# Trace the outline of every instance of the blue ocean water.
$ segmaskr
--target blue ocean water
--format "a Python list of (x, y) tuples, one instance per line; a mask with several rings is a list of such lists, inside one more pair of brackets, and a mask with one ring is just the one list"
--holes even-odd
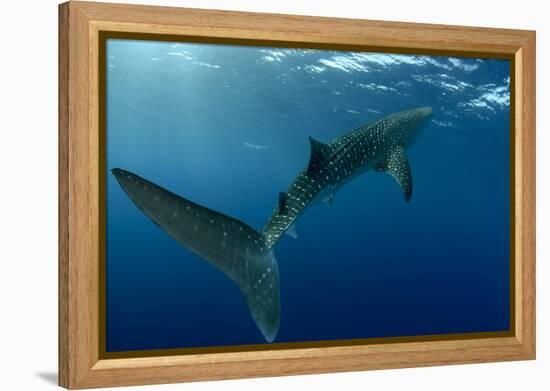
[(110, 39), (107, 44), (107, 230), (106, 247), (107, 351), (120, 351), (265, 343), (237, 286), (218, 270), (178, 244), (140, 212), (123, 191), (109, 170), (116, 167), (129, 170), (179, 195), (261, 229), (275, 207), (279, 192), (284, 191), (309, 161), (309, 137), (326, 142), (389, 113), (430, 105), (435, 113), (407, 152), (415, 185), (410, 203), (406, 203), (399, 187), (388, 174), (366, 172), (337, 193), (332, 206), (315, 205), (297, 221), (298, 239), (286, 236), (274, 247), (280, 270), (281, 322), (275, 343), (507, 330), (510, 326), (510, 94), (510, 63), (504, 60), (268, 48)]

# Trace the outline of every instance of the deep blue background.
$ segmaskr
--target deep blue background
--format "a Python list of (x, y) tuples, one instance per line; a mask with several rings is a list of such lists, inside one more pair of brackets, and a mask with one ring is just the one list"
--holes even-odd
[(125, 195), (108, 170), (118, 167), (130, 170), (186, 198), (239, 219), (261, 229), (276, 203), (278, 193), (285, 190), (309, 159), (308, 135), (325, 142), (383, 115), (424, 105), (432, 106), (435, 114), (408, 152), (415, 185), (411, 202), (407, 205), (398, 185), (386, 174), (370, 172), (352, 182), (335, 196), (333, 207), (314, 206), (297, 222), (298, 240), (285, 237), (274, 247), (280, 270), (282, 315), (280, 329), (275, 342), (286, 342), (508, 330), (509, 326), (510, 208), (509, 61), (367, 54), (113, 40), (107, 42), (107, 351), (114, 351), (264, 343), (236, 286), (225, 275), (172, 240), (138, 210)]

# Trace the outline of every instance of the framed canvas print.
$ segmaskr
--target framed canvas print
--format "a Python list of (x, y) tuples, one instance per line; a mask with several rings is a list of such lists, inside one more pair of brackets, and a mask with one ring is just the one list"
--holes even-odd
[(60, 386), (82, 388), (527, 359), (535, 358), (535, 33), (530, 31), (462, 27), (79, 2), (60, 4)]

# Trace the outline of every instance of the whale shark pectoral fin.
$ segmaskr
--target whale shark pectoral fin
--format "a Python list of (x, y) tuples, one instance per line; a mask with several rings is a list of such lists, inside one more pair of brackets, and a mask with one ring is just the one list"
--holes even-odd
[(400, 146), (393, 149), (385, 160), (376, 167), (376, 171), (383, 171), (391, 175), (399, 184), (404, 194), (406, 202), (410, 202), (413, 187), (412, 176), (409, 163), (403, 147)]
[(330, 206), (332, 206), (334, 199), (334, 194), (330, 194), (328, 195), (322, 199), (322, 201), (325, 205)]
[(289, 236), (294, 239), (297, 239), (298, 237), (298, 236), (295, 224), (291, 224), (285, 232), (285, 234)]
[(321, 167), (322, 163), (328, 159), (330, 147), (328, 145), (318, 141), (311, 137), (309, 137), (310, 145), (311, 148), (310, 157), (307, 169), (307, 174), (312, 174)]

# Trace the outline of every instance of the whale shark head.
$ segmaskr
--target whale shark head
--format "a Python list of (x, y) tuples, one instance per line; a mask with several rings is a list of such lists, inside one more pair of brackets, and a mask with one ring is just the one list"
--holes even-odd
[(416, 127), (416, 131), (415, 134), (417, 135), (421, 133), (424, 133), (426, 128), (430, 121), (429, 122), (430, 119), (433, 115), (433, 111), (431, 107), (427, 106), (428, 107), (422, 107), (417, 110), (419, 110), (419, 114), (418, 114), (421, 118), (419, 122)]
[(433, 113), (433, 111), (431, 107), (427, 106), (423, 107), (421, 107), (416, 109), (420, 114), (420, 115), (424, 116), (424, 118), (430, 117)]
[(421, 107), (407, 111), (402, 113), (401, 120), (407, 124), (410, 128), (414, 128), (424, 122), (433, 115), (433, 111), (431, 107), (425, 106), (426, 107)]
[(393, 130), (397, 132), (399, 141), (404, 145), (410, 145), (416, 138), (416, 136), (421, 128), (420, 125), (424, 124), (433, 115), (433, 111), (431, 107), (427, 106), (425, 107), (421, 107), (392, 115), (390, 120), (392, 123)]

